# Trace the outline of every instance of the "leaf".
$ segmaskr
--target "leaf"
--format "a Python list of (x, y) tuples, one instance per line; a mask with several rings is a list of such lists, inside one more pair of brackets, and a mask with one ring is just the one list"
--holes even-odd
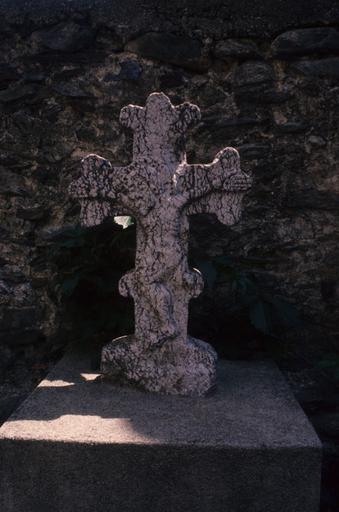
[(65, 248), (82, 247), (86, 244), (85, 243), (83, 239), (70, 238), (59, 242), (59, 247)]
[(250, 321), (255, 328), (265, 333), (265, 334), (272, 335), (272, 328), (271, 313), (269, 305), (261, 300), (252, 303), (249, 310)]
[(120, 274), (119, 273), (115, 279), (113, 279), (111, 275), (109, 279), (94, 274), (92, 275), (87, 275), (83, 277), (84, 280), (92, 284), (95, 288), (97, 292), (105, 293), (104, 294), (104, 295), (108, 293), (114, 293), (118, 288), (118, 280), (120, 276)]
[(125, 229), (134, 224), (134, 220), (133, 217), (129, 216), (115, 216), (114, 218), (114, 222), (119, 225), (120, 225)]
[(219, 256), (215, 258), (215, 262), (216, 264), (221, 266), (234, 268), (234, 263), (232, 259), (230, 257), (223, 255), (224, 256)]
[(74, 291), (77, 287), (79, 283), (81, 275), (76, 275), (69, 278), (64, 279), (64, 280), (61, 285), (61, 290), (63, 295), (68, 297), (71, 296)]
[(258, 291), (254, 281), (244, 274), (240, 273), (239, 273), (235, 275), (234, 281), (236, 285), (236, 289), (242, 293), (254, 296), (258, 296)]
[(274, 296), (271, 301), (273, 308), (275, 316), (276, 315), (278, 323), (282, 324), (284, 326), (289, 328), (300, 327), (302, 324), (298, 311), (294, 305), (285, 300), (278, 297)]
[(197, 260), (196, 265), (201, 272), (206, 283), (210, 290), (213, 286), (215, 282), (217, 276), (217, 272), (216, 269), (214, 265), (211, 261), (207, 260)]
[(329, 369), (334, 369), (338, 368), (338, 372), (339, 370), (339, 356), (336, 354), (328, 354), (327, 356), (320, 360), (317, 364), (318, 368)]

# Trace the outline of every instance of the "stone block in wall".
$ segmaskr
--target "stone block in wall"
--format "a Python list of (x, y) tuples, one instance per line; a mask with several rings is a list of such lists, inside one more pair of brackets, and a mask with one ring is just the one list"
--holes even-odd
[(33, 38), (44, 47), (47, 49), (68, 52), (83, 50), (85, 48), (91, 45), (95, 37), (96, 30), (87, 25), (81, 24), (71, 21), (59, 23), (51, 28), (37, 31), (33, 34)]
[(192, 70), (199, 71), (207, 71), (209, 64), (208, 58), (203, 57), (201, 43), (196, 39), (185, 36), (179, 36), (167, 33), (162, 33), (150, 32), (131, 41), (125, 46), (125, 50), (135, 53), (145, 58), (154, 59), (171, 64)]
[(287, 58), (297, 56), (308, 55), (314, 53), (339, 52), (339, 33), (335, 28), (329, 27), (315, 27), (288, 31), (281, 34), (273, 41), (272, 46), (273, 53), (276, 57), (283, 58)]
[(5, 63), (1, 63), (0, 66), (0, 84), (2, 85), (12, 81), (18, 79), (19, 75), (15, 68), (9, 64)]
[(14, 83), (13, 85), (1, 91), (0, 92), (0, 103), (9, 103), (15, 101), (22, 100), (26, 98), (31, 97), (37, 93), (37, 89), (34, 84)]
[(311, 76), (329, 78), (339, 78), (339, 57), (329, 57), (331, 58), (312, 60), (302, 60), (295, 63), (290, 66), (291, 70), (295, 71), (307, 76)]
[(283, 91), (277, 91), (275, 85), (275, 75), (273, 67), (266, 62), (257, 60), (251, 60), (242, 63), (236, 68), (233, 74), (234, 91), (236, 100), (239, 106), (246, 103), (250, 111), (255, 110), (257, 104), (278, 104), (282, 103), (288, 99), (288, 94)]
[(30, 188), (27, 183), (27, 180), (21, 175), (10, 171), (4, 168), (0, 168), (0, 195), (19, 196), (26, 196), (30, 194)]
[(240, 60), (247, 59), (254, 59), (260, 57), (260, 53), (258, 47), (254, 41), (247, 40), (228, 39), (223, 41), (218, 42), (215, 48), (214, 53), (215, 57), (222, 60), (232, 58)]
[(259, 61), (250, 61), (242, 64), (235, 70), (234, 78), (234, 82), (236, 86), (240, 87), (244, 86), (255, 85), (264, 83), (273, 82), (274, 78), (275, 78), (273, 69), (268, 63)]

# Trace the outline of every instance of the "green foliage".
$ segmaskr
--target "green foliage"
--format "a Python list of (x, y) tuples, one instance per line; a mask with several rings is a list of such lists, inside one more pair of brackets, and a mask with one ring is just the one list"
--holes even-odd
[[(118, 290), (119, 279), (126, 271), (134, 267), (135, 251), (135, 225), (130, 217), (120, 217), (114, 222), (106, 222), (94, 228), (77, 227), (65, 229), (54, 236), (50, 255), (55, 269), (55, 279), (54, 286), (62, 312), (63, 322), (75, 335), (87, 338), (100, 335), (104, 337), (123, 334), (133, 331), (133, 304), (120, 296)], [(192, 261), (193, 265), (202, 271), (208, 291), (213, 290), (217, 282), (228, 287), (231, 300), (226, 309), (229, 316), (242, 314), (246, 316), (254, 328), (269, 336), (278, 337), (282, 329), (287, 330), (301, 325), (296, 308), (280, 296), (268, 293), (267, 289), (253, 273), (253, 268), (257, 268), (256, 262), (242, 262), (235, 264), (230, 258), (220, 257), (213, 260), (202, 260)]]
[[(212, 289), (217, 281), (229, 286), (232, 297), (232, 305), (229, 310), (229, 313), (243, 312), (248, 318), (253, 327), (267, 335), (274, 337), (278, 337), (282, 329), (290, 329), (300, 327), (302, 324), (297, 309), (284, 298), (274, 294), (270, 294), (253, 273), (250, 265), (247, 270), (241, 269), (229, 258), (225, 257), (218, 257), (214, 261), (206, 260), (200, 260), (196, 261), (195, 266), (200, 269), (205, 279), (208, 289)], [(254, 263), (247, 260), (247, 264)]]
[(339, 383), (339, 355), (335, 353), (330, 353), (328, 354), (327, 354), (319, 361), (317, 366), (322, 369), (326, 371), (333, 379), (334, 380)]
[(121, 297), (118, 292), (118, 283), (121, 276), (134, 266), (135, 242), (135, 228), (130, 220), (125, 219), (124, 226), (111, 222), (107, 222), (93, 228), (74, 227), (60, 231), (53, 237), (50, 255), (55, 271), (54, 287), (59, 303), (64, 326), (69, 328), (76, 337), (90, 338), (94, 336), (100, 336), (105, 337), (133, 331), (133, 305)]

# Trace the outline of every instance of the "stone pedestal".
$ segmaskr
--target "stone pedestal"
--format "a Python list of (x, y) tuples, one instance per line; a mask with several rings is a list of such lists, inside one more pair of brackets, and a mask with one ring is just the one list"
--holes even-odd
[(320, 442), (276, 367), (270, 363), (222, 362), (218, 368), (218, 390), (209, 397), (180, 397), (146, 393), (132, 389), (114, 387), (97, 379), (97, 374), (92, 374), (87, 358), (77, 355), (64, 358), (0, 430), (0, 468), (1, 483), (0, 512), (255, 512), (318, 512), (321, 453)]

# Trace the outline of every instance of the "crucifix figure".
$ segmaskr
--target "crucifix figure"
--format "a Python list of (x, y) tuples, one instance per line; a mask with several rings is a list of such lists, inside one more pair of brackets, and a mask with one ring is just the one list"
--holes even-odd
[(161, 93), (153, 93), (148, 98), (145, 107), (129, 105), (121, 109), (120, 122), (134, 131), (133, 162), (125, 167), (113, 167), (110, 162), (94, 154), (87, 156), (82, 162), (81, 177), (70, 185), (70, 194), (81, 202), (81, 222), (87, 226), (93, 226), (114, 215), (132, 215), (137, 221), (137, 241), (135, 268), (122, 277), (119, 284), (120, 294), (133, 298), (135, 306), (135, 333), (113, 340), (102, 349), (101, 372), (118, 383), (133, 385), (149, 391), (183, 395), (205, 395), (215, 386), (217, 356), (211, 345), (187, 335), (188, 301), (202, 292), (203, 282), (200, 272), (188, 267), (187, 256), (189, 229), (188, 216), (197, 213), (214, 213), (222, 223), (230, 225), (239, 220), (243, 195), (250, 188), (251, 180), (241, 169), (238, 152), (232, 148), (226, 148), (219, 152), (211, 164), (187, 164), (185, 150), (185, 133), (189, 127), (200, 119), (200, 109), (189, 103), (173, 106), (168, 97)]

